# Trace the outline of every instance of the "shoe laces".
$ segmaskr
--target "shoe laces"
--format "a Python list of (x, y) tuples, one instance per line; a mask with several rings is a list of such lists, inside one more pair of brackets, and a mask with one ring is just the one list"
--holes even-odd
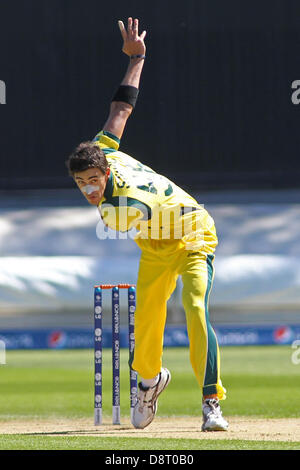
[[(142, 413), (144, 407), (146, 407), (150, 408), (154, 411), (154, 407), (157, 397), (158, 386), (160, 382), (160, 378), (157, 383), (154, 387), (150, 387), (146, 389), (142, 388), (141, 384), (139, 384), (139, 391), (138, 395), (139, 407), (139, 411)], [(149, 394), (149, 398), (148, 399), (147, 394)]]
[(213, 398), (214, 399), (208, 399), (204, 401), (204, 403), (203, 410), (206, 416), (213, 414), (220, 415), (218, 416), (222, 415), (222, 414), (218, 400)]

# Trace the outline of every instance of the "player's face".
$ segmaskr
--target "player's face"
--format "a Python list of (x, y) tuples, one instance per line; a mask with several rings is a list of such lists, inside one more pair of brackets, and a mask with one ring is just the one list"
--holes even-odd
[(110, 174), (110, 168), (104, 175), (101, 170), (97, 168), (91, 168), (84, 171), (80, 172), (74, 174), (74, 179), (77, 185), (90, 204), (94, 205), (98, 205), (103, 197), (108, 178)]

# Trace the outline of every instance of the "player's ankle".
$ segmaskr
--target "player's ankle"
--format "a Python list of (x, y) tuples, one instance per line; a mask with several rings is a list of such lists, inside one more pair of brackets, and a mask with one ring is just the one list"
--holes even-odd
[(141, 378), (142, 387), (145, 388), (151, 388), (156, 386), (159, 380), (159, 374), (154, 377), (155, 378), (149, 379), (147, 379)]
[(218, 399), (218, 395), (216, 394), (211, 394), (209, 395), (204, 395), (203, 397), (203, 401), (207, 400), (208, 399)]

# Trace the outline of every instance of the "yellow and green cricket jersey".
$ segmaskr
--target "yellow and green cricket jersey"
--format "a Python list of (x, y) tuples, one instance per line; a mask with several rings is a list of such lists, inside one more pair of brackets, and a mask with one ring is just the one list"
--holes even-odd
[(213, 220), (205, 209), (191, 196), (168, 179), (137, 160), (119, 150), (120, 140), (110, 132), (100, 131), (93, 141), (99, 145), (106, 157), (111, 171), (103, 197), (99, 204), (99, 210), (104, 223), (110, 228), (123, 232), (128, 231), (133, 228), (137, 229), (136, 242), (140, 239), (161, 240), (181, 240), (187, 249), (201, 249), (208, 253), (212, 253), (217, 243), (217, 239)]

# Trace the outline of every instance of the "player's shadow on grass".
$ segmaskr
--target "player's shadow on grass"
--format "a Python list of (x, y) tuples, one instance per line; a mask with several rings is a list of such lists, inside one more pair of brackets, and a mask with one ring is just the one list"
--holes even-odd
[(21, 433), (18, 435), (27, 436), (39, 436), (72, 435), (85, 435), (83, 434), (89, 435), (93, 434), (93, 435), (112, 434), (118, 434), (119, 432), (126, 431), (135, 431), (133, 428), (129, 427), (123, 427), (120, 429), (110, 430), (106, 430), (102, 428), (101, 429), (89, 430), (77, 430), (67, 431), (69, 430), (63, 431), (55, 431), (49, 432), (50, 431), (39, 432)]

